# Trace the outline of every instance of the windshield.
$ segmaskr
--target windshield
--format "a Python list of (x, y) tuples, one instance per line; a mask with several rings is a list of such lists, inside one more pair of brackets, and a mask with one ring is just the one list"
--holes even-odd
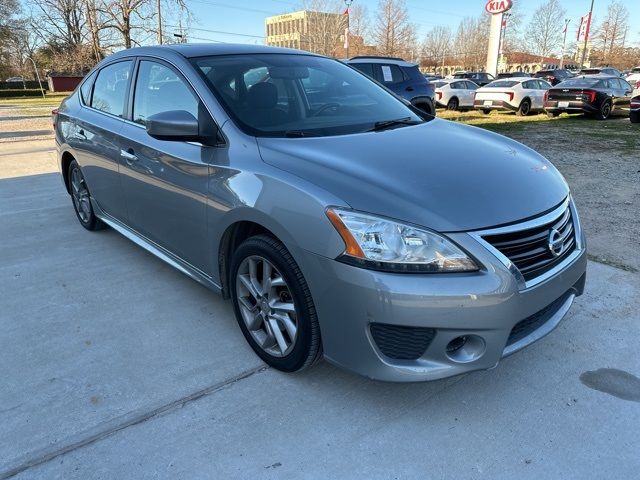
[(587, 88), (596, 86), (600, 81), (599, 79), (595, 78), (573, 78), (560, 83), (554, 88), (566, 88), (570, 87), (571, 88), (575, 87), (582, 88)]
[(394, 127), (425, 121), (397, 98), (364, 75), (338, 61), (316, 56), (296, 54), (248, 54), (244, 55), (226, 55), (196, 58), (192, 61), (205, 78), (213, 92), (227, 112), (246, 133), (257, 136), (271, 136), (290, 137), (342, 135), (370, 130), (382, 121), (403, 120)]
[(487, 87), (508, 88), (512, 87), (517, 84), (521, 82), (518, 81), (508, 80), (496, 80), (485, 86)]

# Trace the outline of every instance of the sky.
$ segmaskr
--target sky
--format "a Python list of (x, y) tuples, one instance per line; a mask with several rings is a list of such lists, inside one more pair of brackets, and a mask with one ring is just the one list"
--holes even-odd
[[(186, 0), (193, 13), (194, 20), (191, 25), (189, 42), (217, 41), (232, 43), (264, 43), (264, 17), (292, 11), (301, 3), (293, 0)], [(465, 16), (476, 16), (482, 12), (486, 2), (482, 0), (456, 0), (452, 2), (431, 0), (406, 0), (411, 20), (417, 27), (420, 40), (429, 29), (437, 25), (446, 25), (455, 29), (459, 21)], [(571, 19), (569, 34), (574, 36), (581, 17), (589, 11), (590, 0), (560, 0), (567, 13), (567, 18)], [(639, 0), (622, 0), (629, 10), (630, 40), (634, 46), (640, 46), (640, 9), (638, 5)], [(523, 25), (527, 24), (530, 17), (543, 0), (512, 0), (524, 18)], [(609, 0), (595, 0), (594, 17), (596, 22), (605, 16)], [(375, 13), (377, 0), (354, 0), (354, 4), (366, 5), (371, 16)]]

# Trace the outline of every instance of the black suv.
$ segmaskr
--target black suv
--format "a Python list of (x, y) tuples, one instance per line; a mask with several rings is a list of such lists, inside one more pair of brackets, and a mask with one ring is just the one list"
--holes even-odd
[(534, 77), (543, 79), (550, 83), (554, 86), (574, 76), (569, 70), (565, 69), (554, 69), (550, 70), (541, 70), (535, 73)]
[(453, 74), (453, 79), (467, 79), (471, 80), (475, 83), (480, 86), (484, 86), (491, 82), (495, 79), (493, 75), (485, 72), (457, 72)]
[(399, 96), (405, 99), (418, 109), (435, 116), (434, 88), (420, 71), (417, 64), (408, 62), (400, 58), (368, 56), (357, 56), (344, 62), (353, 67), (382, 84)]

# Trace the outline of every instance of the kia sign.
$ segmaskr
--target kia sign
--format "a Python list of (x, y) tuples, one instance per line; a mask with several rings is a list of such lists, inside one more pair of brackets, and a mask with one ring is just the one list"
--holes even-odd
[(505, 12), (512, 8), (512, 0), (489, 0), (485, 6), (485, 10), (490, 14), (500, 14)]

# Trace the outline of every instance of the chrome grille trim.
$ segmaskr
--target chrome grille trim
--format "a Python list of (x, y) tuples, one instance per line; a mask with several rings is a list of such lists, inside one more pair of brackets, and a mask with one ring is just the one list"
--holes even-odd
[[(582, 240), (582, 233), (578, 215), (570, 195), (560, 205), (550, 212), (539, 217), (517, 224), (478, 231), (468, 232), (472, 237), (495, 255), (511, 272), (516, 277), (520, 291), (536, 286), (553, 276), (575, 261), (581, 254), (584, 247)], [(559, 228), (564, 238), (569, 237), (569, 242), (565, 247), (565, 251), (570, 249), (570, 253), (566, 254), (558, 264), (537, 276), (527, 279), (509, 256), (500, 251), (496, 246), (488, 241), (483, 237), (489, 237), (508, 234), (512, 234), (545, 226), (550, 224), (554, 227)], [(544, 232), (532, 235), (531, 242), (538, 241), (544, 238)], [(501, 248), (508, 247), (509, 241), (497, 243)], [(527, 237), (518, 239), (514, 243), (520, 244), (524, 240), (526, 245)]]

